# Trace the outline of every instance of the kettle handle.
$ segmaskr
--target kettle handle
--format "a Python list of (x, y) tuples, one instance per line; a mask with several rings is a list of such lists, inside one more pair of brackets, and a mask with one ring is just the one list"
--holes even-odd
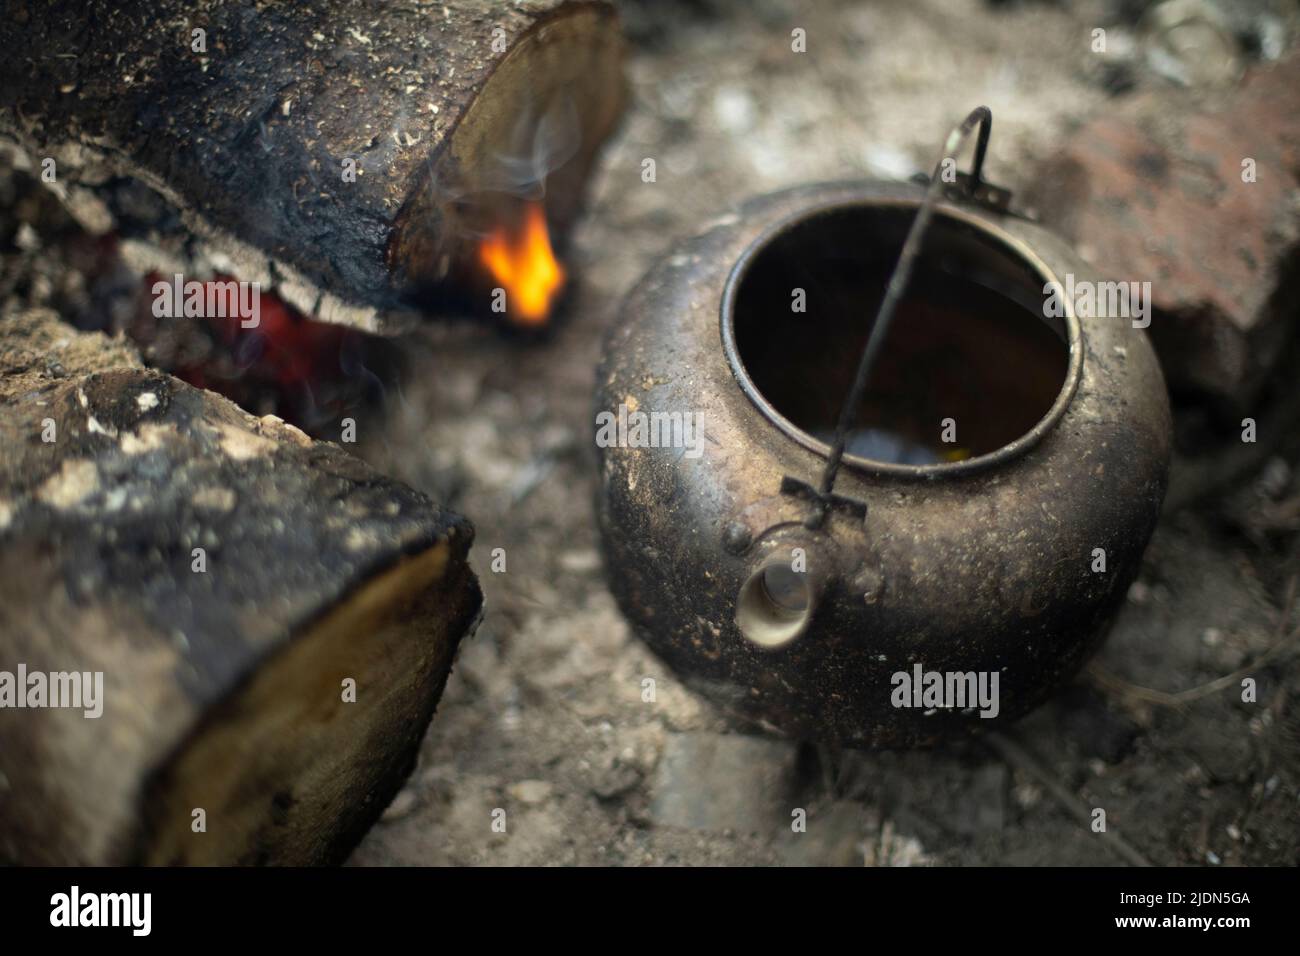
[[(861, 355), (851, 387), (841, 408), (826, 465), (817, 488), (787, 477), (781, 489), (787, 493), (797, 493), (813, 502), (813, 511), (805, 523), (808, 528), (821, 527), (831, 508), (845, 503), (832, 490), (841, 465), (849, 430), (862, 399), (868, 379), (906, 289), (939, 195), (991, 205), (1001, 200), (1001, 209), (1009, 203), (1010, 192), (982, 181), (982, 171), (993, 118), (988, 107), (978, 106), (949, 134), (940, 158), (907, 235), (871, 331)], [(945, 183), (945, 165), (978, 126), (978, 133), (971, 174), (957, 174), (954, 183)], [(865, 503), (856, 503), (864, 516), (866, 511)], [(958, 188), (954, 191), (946, 188), (948, 184)]]

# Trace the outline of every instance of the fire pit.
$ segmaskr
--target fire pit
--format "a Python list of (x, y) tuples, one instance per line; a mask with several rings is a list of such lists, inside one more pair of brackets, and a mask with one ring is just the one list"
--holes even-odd
[(663, 441), (601, 443), (600, 518), (614, 592), (639, 634), (690, 684), (738, 716), (790, 734), (860, 746), (908, 746), (1023, 714), (1069, 677), (1095, 649), (1135, 573), (1162, 502), (1170, 442), (1169, 409), (1160, 370), (1138, 322), (1099, 312), (1053, 290), (1090, 288), (1097, 278), (1060, 240), (1007, 210), (1009, 196), (979, 179), (990, 117), (978, 110), (962, 131), (984, 122), (973, 174), (930, 185), (869, 183), (814, 186), (759, 199), (669, 257), (631, 293), (598, 375), (598, 410), (632, 409), (652, 423), (689, 415), (703, 432), (702, 455)]
[[(550, 0), (507, 9), (483, 0), (454, 0), (436, 5), (166, 3), (98, 9), (57, 2), (4, 19), (0, 42), (29, 53), (1, 86), (0, 145), (30, 196), (57, 193), (67, 228), (43, 236), (24, 218), (23, 245), (84, 294), (77, 309), (20, 308), (7, 298), (0, 344), (0, 437), (13, 452), (0, 466), (0, 557), (10, 586), (0, 594), (0, 655), (23, 666), (0, 670), (0, 708), (25, 711), (0, 729), (0, 863), (318, 863), (342, 860), (406, 781), (461, 641), (476, 629), (483, 600), (468, 558), (474, 530), (467, 520), (296, 426), (349, 447), (380, 427), (367, 406), (386, 401), (423, 313), (528, 328), (545, 326), (566, 286), (559, 258), (597, 155), (623, 108), (623, 41), (609, 3)], [(45, 684), (71, 688), (52, 701)]]

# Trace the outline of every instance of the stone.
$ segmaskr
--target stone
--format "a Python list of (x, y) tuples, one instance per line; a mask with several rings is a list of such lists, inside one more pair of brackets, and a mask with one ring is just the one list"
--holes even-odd
[(790, 828), (795, 803), (793, 797), (797, 748), (790, 742), (738, 734), (693, 732), (668, 734), (655, 775), (649, 816), (660, 825), (703, 830), (767, 833)]
[(809, 814), (805, 833), (787, 832), (777, 846), (783, 864), (798, 866), (864, 866), (864, 830), (868, 815), (861, 804), (842, 799)]
[(1300, 54), (1255, 70), (1235, 89), (1222, 95), (1211, 109), (1200, 108), (1205, 98), (1167, 89), (1144, 94), (1080, 127), (1038, 170), (1021, 198), (1043, 223), (1072, 242), (1081, 255), (1114, 278), (1151, 281), (1155, 317), (1149, 330), (1172, 390), (1199, 393), (1241, 408), (1249, 405), (1282, 352), (1300, 274), (1300, 113), (1294, 109), (1294, 90), (1300, 86)]

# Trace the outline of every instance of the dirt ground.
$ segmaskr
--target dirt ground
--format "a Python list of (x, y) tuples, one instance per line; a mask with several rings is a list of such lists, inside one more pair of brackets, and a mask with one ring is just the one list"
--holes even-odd
[[(486, 596), (485, 620), (461, 652), (410, 782), (352, 856), (351, 864), (834, 864), (857, 865), (1054, 864), (1294, 865), (1300, 861), (1300, 608), (1287, 608), (1300, 568), (1300, 426), (1263, 430), (1260, 461), (1188, 506), (1168, 509), (1104, 650), (1066, 692), (1001, 734), (925, 752), (841, 753), (746, 732), (682, 686), (630, 632), (607, 589), (594, 524), (593, 382), (604, 332), (618, 320), (621, 298), (658, 257), (746, 198), (795, 184), (856, 177), (905, 178), (932, 165), (948, 128), (980, 103), (995, 115), (987, 173), (992, 182), (1018, 189), (1069, 131), (1132, 94), (1162, 83), (1138, 62), (1104, 70), (1088, 47), (1093, 28), (1105, 27), (1114, 50), (1137, 47), (1120, 0), (1074, 3), (954, 0), (786, 3), (781, 0), (623, 0), (631, 40), (631, 102), (620, 130), (605, 152), (567, 261), (574, 282), (562, 316), (546, 337), (528, 340), (469, 323), (437, 324), (399, 343), (412, 368), (358, 424), (361, 456), (470, 517), (478, 530), (472, 557)], [(17, 229), (25, 253), (0, 260), (0, 301), (6, 309), (73, 302), (92, 294), (81, 274), (54, 261), (51, 230)], [(1202, 484), (1243, 449), (1233, 432), (1215, 437), (1204, 407), (1184, 403), (1175, 410), (1184, 453), (1172, 477), (1181, 488)], [(0, 230), (9, 236), (46, 199), (14, 197), (19, 181), (0, 168)], [(1295, 395), (1300, 357), (1287, 363), (1271, 396)], [(1257, 703), (1241, 702), (1241, 677), (1257, 680)], [(807, 53), (791, 51), (792, 29), (806, 30)], [(1106, 810), (1107, 833), (1090, 829), (1093, 808)], [(807, 832), (792, 832), (792, 810), (806, 810)], [(656, 700), (642, 702), (642, 680), (656, 680)], [(643, 159), (656, 160), (655, 182), (642, 181)], [(504, 549), (505, 572), (492, 571), (494, 549)], [(128, 294), (141, 279), (119, 277)]]
[[(478, 634), (464, 646), (410, 783), (352, 857), (352, 864), (1082, 864), (1295, 865), (1300, 841), (1300, 671), (1294, 653), (1300, 614), (1285, 615), (1286, 594), (1300, 572), (1300, 433), (1278, 440), (1266, 465), (1195, 505), (1165, 516), (1103, 653), (1067, 692), (998, 737), (925, 752), (840, 754), (742, 732), (681, 686), (632, 635), (605, 586), (594, 526), (591, 391), (603, 331), (618, 319), (620, 298), (653, 261), (708, 220), (749, 196), (798, 183), (855, 176), (902, 177), (930, 166), (948, 126), (978, 103), (990, 105), (996, 118), (987, 175), (1014, 189), (1067, 131), (1114, 102), (1114, 77), (1098, 70), (1087, 46), (1092, 28), (1110, 24), (1117, 43), (1128, 39), (1110, 5), (921, 0), (790, 4), (763, 2), (629, 3), (632, 101), (621, 130), (607, 151), (569, 262), (578, 282), (560, 325), (542, 342), (513, 341), (483, 329), (438, 327), (407, 343), (416, 369), (361, 426), (363, 456), (473, 518), (487, 613)], [(1258, 680), (1258, 703), (1240, 702), (1240, 676)], [(791, 53), (792, 28), (807, 30), (807, 53)], [(792, 809), (807, 810), (807, 833), (791, 832)], [(1107, 811), (1105, 835), (1087, 825), (1096, 806)], [(640, 179), (645, 157), (656, 159), (656, 182)], [(641, 701), (646, 676), (657, 680), (657, 700)], [(489, 570), (496, 548), (505, 549), (505, 573)], [(492, 828), (496, 809), (505, 810), (506, 833)], [(1158, 81), (1137, 69), (1137, 87)]]

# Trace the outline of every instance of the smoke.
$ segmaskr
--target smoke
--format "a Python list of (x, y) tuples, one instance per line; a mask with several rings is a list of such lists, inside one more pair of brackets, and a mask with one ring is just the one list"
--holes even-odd
[(546, 178), (575, 155), (581, 141), (580, 121), (572, 96), (566, 94), (556, 99), (538, 116), (530, 107), (518, 117), (511, 135), (509, 150), (494, 153), (495, 164), (484, 170), (482, 185), (485, 190), (508, 193), (530, 201), (544, 198)]
[(545, 197), (547, 177), (576, 155), (582, 140), (580, 118), (572, 96), (562, 92), (541, 110), (534, 104), (527, 105), (518, 113), (505, 144), (467, 175), (461, 171), (459, 180), (438, 182), (435, 175), (430, 177), (431, 189), (443, 199), (469, 203), (485, 194), (499, 194), (530, 201), (539, 201)]

